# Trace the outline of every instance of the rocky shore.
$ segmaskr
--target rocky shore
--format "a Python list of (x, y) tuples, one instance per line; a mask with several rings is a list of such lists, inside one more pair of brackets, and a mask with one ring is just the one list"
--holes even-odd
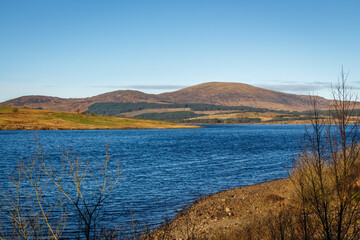
[(274, 181), (223, 191), (210, 196), (199, 199), (186, 209), (178, 214), (174, 220), (156, 230), (154, 233), (155, 238), (160, 239), (235, 239), (244, 234), (251, 228), (251, 232), (255, 230), (255, 225), (260, 223), (259, 219), (261, 219), (274, 212), (279, 212), (284, 205), (290, 202), (292, 185), (289, 179), (281, 179)]

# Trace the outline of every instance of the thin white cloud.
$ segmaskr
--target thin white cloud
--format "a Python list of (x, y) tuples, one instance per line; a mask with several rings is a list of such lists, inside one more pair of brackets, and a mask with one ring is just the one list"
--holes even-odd
[(327, 83), (319, 82), (318, 83), (312, 84), (266, 84), (256, 85), (259, 87), (272, 90), (281, 91), (304, 92), (308, 92), (321, 90), (331, 88), (331, 84)]
[(63, 88), (66, 86), (54, 85), (44, 85), (44, 87), (49, 88)]

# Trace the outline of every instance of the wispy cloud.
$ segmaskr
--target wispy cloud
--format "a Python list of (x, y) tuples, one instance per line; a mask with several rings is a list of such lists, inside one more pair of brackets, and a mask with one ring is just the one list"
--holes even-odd
[(327, 86), (332, 85), (328, 82), (317, 81), (313, 82), (313, 84), (320, 85), (326, 85)]
[(307, 92), (316, 91), (320, 90), (327, 89), (331, 88), (331, 84), (323, 82), (316, 82), (318, 83), (306, 84), (265, 84), (257, 85), (257, 86), (262, 88), (274, 90), (279, 91), (284, 91), (303, 92)]
[(88, 87), (104, 88), (108, 88), (127, 89), (135, 89), (152, 90), (174, 90), (184, 88), (189, 86), (183, 85), (98, 85), (96, 86), (90, 86)]
[[(332, 85), (331, 83), (323, 82), (312, 82), (314, 83), (294, 84), (260, 84), (255, 86), (271, 90), (283, 92), (289, 92), (299, 94), (306, 94), (314, 92), (326, 90), (330, 93), (332, 88), (336, 87), (336, 85)], [(360, 87), (352, 85), (348, 88), (355, 91), (360, 89)]]

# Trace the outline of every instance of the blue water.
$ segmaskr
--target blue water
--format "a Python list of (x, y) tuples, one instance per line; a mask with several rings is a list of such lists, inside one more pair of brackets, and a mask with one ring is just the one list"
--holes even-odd
[(133, 213), (135, 220), (141, 223), (146, 223), (151, 227), (157, 226), (166, 218), (171, 218), (175, 216), (177, 211), (190, 204), (198, 197), (215, 193), (219, 191), (241, 186), (287, 177), (287, 169), (296, 153), (299, 145), (299, 140), (303, 133), (304, 126), (298, 125), (207, 125), (199, 129), (141, 130), (95, 130), (63, 131), (0, 131), (0, 185), (3, 191), (8, 184), (9, 173), (14, 170), (18, 159), (26, 159), (35, 151), (34, 134), (38, 136), (40, 143), (44, 145), (49, 158), (55, 163), (61, 164), (59, 157), (59, 149), (70, 149), (80, 154), (81, 158), (94, 162), (104, 159), (106, 142), (110, 144), (109, 151), (114, 161), (119, 160), (121, 165), (121, 180), (114, 191), (109, 203), (112, 219), (111, 224), (125, 224), (129, 219), (129, 212)]

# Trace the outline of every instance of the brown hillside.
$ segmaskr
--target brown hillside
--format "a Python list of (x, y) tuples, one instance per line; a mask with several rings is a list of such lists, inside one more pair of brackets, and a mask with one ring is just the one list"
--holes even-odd
[(120, 90), (116, 91), (102, 94), (92, 97), (86, 98), (70, 98), (68, 99), (55, 97), (41, 96), (25, 96), (17, 98), (1, 103), (2, 105), (9, 106), (13, 106), (33, 108), (40, 108), (50, 110), (75, 112), (78, 108), (81, 112), (88, 109), (88, 106), (98, 102), (159, 102), (158, 97), (155, 95), (143, 93), (138, 91), (126, 90)]
[[(309, 96), (290, 94), (255, 87), (247, 84), (237, 83), (211, 82), (190, 87), (173, 92), (161, 94), (158, 96), (170, 102), (187, 103), (204, 103), (229, 106), (247, 106), (261, 108), (265, 108), (277, 110), (288, 110), (292, 111), (296, 110), (300, 111), (305, 110), (308, 105)], [(321, 108), (327, 108), (329, 105), (329, 101), (323, 98), (319, 98), (321, 106)]]
[[(237, 83), (212, 82), (197, 85), (172, 92), (157, 95), (144, 93), (139, 91), (127, 90), (122, 90), (106, 93), (92, 97), (86, 98), (71, 98), (67, 99), (55, 97), (39, 96), (25, 96), (10, 100), (2, 103), (2, 105), (44, 109), (62, 111), (67, 111), (74, 112), (78, 110), (83, 111), (87, 110), (88, 106), (98, 102), (157, 102), (180, 103), (203, 103), (230, 106), (247, 106), (261, 108), (266, 108), (276, 110), (282, 110), (299, 111), (306, 110), (307, 103), (309, 96), (290, 94), (258, 88), (247, 84)], [(323, 98), (319, 98), (320, 105), (319, 107), (324, 109), (328, 108), (330, 101)]]

